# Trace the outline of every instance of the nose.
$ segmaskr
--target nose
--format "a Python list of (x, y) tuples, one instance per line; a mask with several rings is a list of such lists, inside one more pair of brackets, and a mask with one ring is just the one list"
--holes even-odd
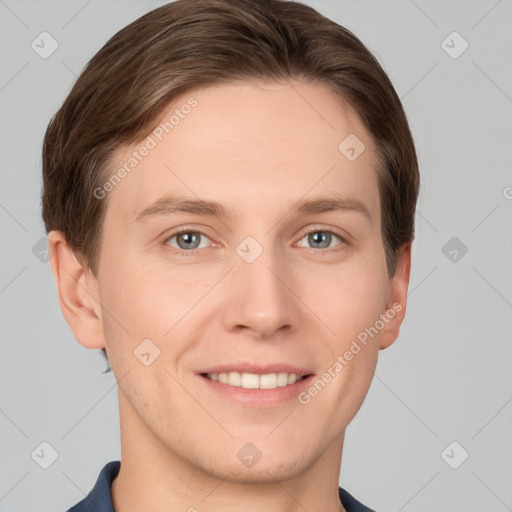
[(226, 284), (227, 288), (227, 299), (224, 305), (223, 316), (224, 327), (227, 331), (241, 333), (257, 339), (269, 339), (285, 333), (295, 331), (299, 324), (300, 317), (298, 293), (290, 271), (282, 257), (277, 257), (275, 251), (266, 248), (252, 263), (237, 254), (234, 259), (234, 267)]

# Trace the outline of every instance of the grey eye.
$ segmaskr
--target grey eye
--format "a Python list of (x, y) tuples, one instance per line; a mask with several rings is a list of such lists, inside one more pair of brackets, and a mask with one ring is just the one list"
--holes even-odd
[(336, 234), (326, 230), (317, 230), (306, 234), (301, 240), (300, 243), (301, 247), (303, 245), (302, 241), (307, 238), (307, 242), (313, 249), (320, 249), (332, 247), (330, 243), (336, 239), (341, 240), (341, 238)]
[(192, 250), (205, 247), (204, 245), (200, 246), (201, 241), (201, 237), (208, 239), (205, 235), (199, 232), (189, 231), (185, 231), (183, 232), (177, 233), (168, 239), (168, 244), (175, 239), (177, 244), (177, 248), (185, 250)]

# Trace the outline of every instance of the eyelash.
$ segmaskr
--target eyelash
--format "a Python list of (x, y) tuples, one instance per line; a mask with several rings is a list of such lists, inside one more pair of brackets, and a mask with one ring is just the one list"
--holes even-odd
[[(176, 254), (183, 256), (193, 256), (197, 254), (198, 249), (193, 249), (185, 251), (169, 246), (168, 243), (171, 239), (180, 234), (187, 233), (199, 234), (209, 239), (208, 235), (201, 230), (184, 228), (174, 232), (163, 241), (162, 243), (167, 249)], [(339, 233), (330, 229), (324, 229), (314, 228), (302, 234), (299, 240), (312, 233), (328, 233), (333, 235), (338, 238), (341, 243), (337, 246), (333, 248), (327, 248), (321, 249), (309, 248), (316, 252), (330, 253), (341, 249), (336, 247), (349, 245), (346, 238)]]

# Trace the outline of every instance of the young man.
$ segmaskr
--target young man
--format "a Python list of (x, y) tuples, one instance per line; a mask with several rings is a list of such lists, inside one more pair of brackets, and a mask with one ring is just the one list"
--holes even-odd
[(104, 351), (118, 384), (122, 456), (104, 467), (92, 492), (71, 511), (232, 511), (237, 510), (353, 512), (370, 510), (339, 486), (344, 433), (366, 397), (379, 352), (396, 341), (405, 312), (419, 175), (414, 144), (400, 100), (378, 62), (352, 33), (302, 4), (277, 0), (180, 0), (150, 12), (116, 34), (90, 61), (47, 130), (43, 153), (43, 216), (49, 236), (51, 263), (64, 316), (81, 346)]

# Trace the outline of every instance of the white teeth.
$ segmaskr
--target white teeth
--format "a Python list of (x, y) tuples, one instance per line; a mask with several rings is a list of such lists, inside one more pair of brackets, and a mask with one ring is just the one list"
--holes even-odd
[(239, 387), (240, 386), (242, 386), (242, 376), (243, 374), (238, 373), (240, 372), (230, 371), (228, 375), (228, 384)]
[(277, 386), (282, 387), (287, 385), (288, 383), (288, 374), (283, 372), (279, 372), (277, 376)]
[(265, 374), (260, 376), (259, 381), (259, 387), (262, 389), (272, 389), (277, 387), (277, 375), (278, 374), (275, 373), (271, 374)]
[(246, 389), (273, 389), (290, 385), (302, 379), (303, 377), (293, 373), (289, 374), (285, 372), (274, 373), (259, 375), (260, 374), (243, 373), (233, 371), (229, 372), (205, 374), (211, 380), (237, 387), (242, 387)]
[[(260, 380), (258, 375), (254, 374), (246, 373), (242, 373), (240, 381), (241, 381), (241, 386), (246, 389), (258, 389), (260, 386)], [(231, 384), (231, 377), (228, 383), (235, 386), (238, 384)], [(239, 376), (238, 372), (232, 372), (238, 374)], [(230, 374), (231, 376), (231, 371)]]

